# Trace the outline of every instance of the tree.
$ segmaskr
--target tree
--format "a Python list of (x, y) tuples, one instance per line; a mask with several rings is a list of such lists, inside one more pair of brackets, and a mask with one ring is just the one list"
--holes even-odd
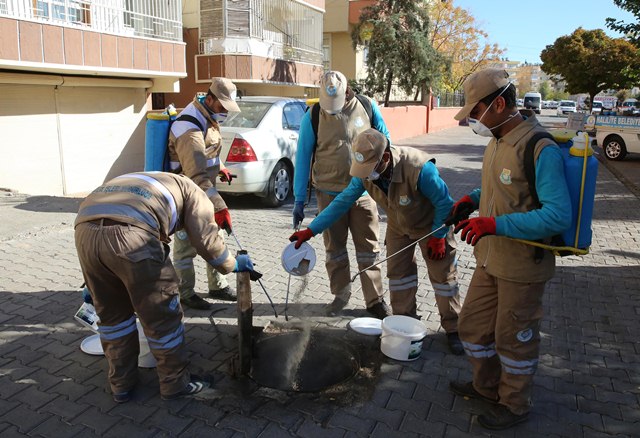
[(629, 42), (621, 38), (615, 39), (609, 38), (602, 29), (590, 30), (579, 28), (570, 35), (560, 37), (551, 45), (547, 45), (541, 54), (542, 68), (546, 73), (562, 76), (566, 83), (568, 92), (575, 94), (587, 92), (592, 102), (597, 93), (605, 89), (631, 88), (638, 79), (638, 73), (636, 67), (640, 61), (637, 49)]
[(540, 92), (542, 100), (546, 100), (550, 99), (551, 93), (552, 92), (551, 87), (548, 81), (545, 81), (540, 84), (538, 91)]
[(455, 92), (459, 90), (468, 75), (500, 58), (503, 52), (496, 44), (482, 43), (489, 36), (477, 25), (474, 17), (466, 10), (460, 7), (456, 7), (449, 1), (434, 2), (429, 9), (430, 25), (430, 41), (432, 46), (449, 61), (450, 67), (442, 76), (442, 86), (446, 91)]
[(614, 3), (620, 8), (632, 13), (636, 19), (636, 23), (626, 23), (621, 20), (618, 20), (614, 18), (606, 18), (606, 26), (611, 29), (625, 34), (632, 43), (638, 47), (640, 47), (640, 0), (614, 0)]
[(423, 90), (423, 104), (429, 96), (425, 92), (441, 75), (445, 61), (434, 49), (429, 42), (429, 18), (424, 1), (402, 0), (381, 0), (362, 10), (359, 23), (352, 29), (352, 40), (355, 47), (364, 44), (368, 45), (366, 85), (374, 92), (385, 92), (384, 103), (388, 104), (392, 83), (397, 83), (407, 94), (411, 94), (418, 87)]

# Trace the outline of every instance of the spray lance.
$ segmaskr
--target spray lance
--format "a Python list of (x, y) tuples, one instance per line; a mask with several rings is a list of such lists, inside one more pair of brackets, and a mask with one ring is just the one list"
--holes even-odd
[(421, 241), (431, 236), (447, 226), (444, 224), (412, 243), (399, 250), (385, 258), (356, 273), (351, 280), (353, 283), (357, 277), (368, 270), (378, 265), (399, 254), (408, 249), (413, 247)]
[[(269, 294), (266, 289), (261, 280), (262, 274), (254, 270), (250, 271), (250, 279), (253, 281), (257, 281), (261, 287), (267, 297), (274, 312), (276, 319), (278, 316), (275, 306)], [(233, 230), (229, 227), (224, 227), (225, 231), (235, 239), (236, 243), (242, 252), (247, 253), (244, 249), (236, 235)]]

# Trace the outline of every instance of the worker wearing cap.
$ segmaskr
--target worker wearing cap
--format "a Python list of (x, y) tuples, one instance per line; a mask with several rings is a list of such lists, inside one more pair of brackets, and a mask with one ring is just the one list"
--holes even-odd
[[(442, 326), (446, 332), (451, 351), (455, 354), (464, 354), (457, 332), (457, 324), (460, 302), (455, 259), (456, 246), (452, 228), (443, 224), (453, 204), (447, 186), (440, 176), (435, 164), (435, 160), (426, 153), (411, 148), (391, 146), (387, 137), (373, 129), (367, 129), (358, 135), (352, 145), (353, 159), (350, 169), (351, 180), (348, 187), (339, 195), (312, 221), (309, 227), (292, 235), (290, 240), (298, 240), (298, 245), (325, 229), (347, 212), (353, 204), (366, 190), (386, 212), (388, 225), (385, 240), (388, 254), (392, 254), (416, 242), (427, 234), (434, 233), (429, 239), (420, 240), (418, 244), (426, 261), (429, 278), (434, 290)], [(416, 298), (418, 279), (414, 245), (387, 260), (387, 271), (393, 314), (418, 318)]]
[(208, 385), (206, 381), (189, 373), (178, 287), (178, 280), (169, 255), (168, 242), (176, 230), (185, 229), (196, 252), (215, 269), (223, 273), (253, 270), (253, 265), (247, 255), (232, 256), (219, 235), (212, 204), (205, 193), (194, 183), (185, 176), (159, 172), (142, 172), (122, 175), (107, 182), (96, 189), (81, 203), (75, 223), (75, 241), (82, 272), (100, 320), (98, 327), (101, 343), (109, 365), (108, 378), (115, 402), (123, 403), (128, 401), (138, 380), (139, 339), (136, 324), (136, 315), (140, 322), (152, 353), (156, 360), (162, 399), (169, 399), (197, 393)]
[[(350, 146), (359, 133), (372, 126), (388, 137), (389, 133), (377, 105), (365, 96), (356, 96), (348, 86), (345, 76), (338, 71), (329, 71), (322, 75), (319, 94), (319, 116), (316, 136), (312, 122), (313, 108), (303, 116), (297, 148), (294, 181), (294, 195), (293, 224), (296, 229), (304, 218), (304, 205), (310, 173), (315, 190), (319, 211), (324, 210), (350, 183), (349, 169), (351, 161)], [(373, 264), (379, 255), (379, 230), (377, 206), (367, 193), (363, 193), (351, 206), (349, 213), (344, 215), (322, 234), (326, 252), (326, 267), (334, 300), (326, 308), (327, 315), (334, 315), (346, 306), (351, 296), (351, 276), (349, 258), (347, 250), (347, 238), (350, 231), (355, 248), (358, 267), (361, 270)], [(360, 279), (367, 310), (375, 317), (382, 318), (391, 313), (385, 301), (380, 268), (376, 267), (364, 272)], [(371, 109), (370, 119), (365, 104)]]
[[(212, 81), (206, 95), (202, 97), (196, 96), (192, 102), (184, 108), (171, 127), (168, 146), (170, 166), (173, 171), (187, 176), (206, 192), (214, 206), (216, 220), (221, 230), (231, 230), (231, 217), (225, 202), (216, 190), (216, 177), (220, 176), (221, 181), (231, 183), (232, 176), (222, 164), (219, 156), (222, 146), (222, 137), (219, 126), (231, 114), (241, 112), (235, 100), (236, 96), (236, 87), (230, 79), (215, 77)], [(196, 252), (190, 243), (189, 237), (184, 230), (178, 230), (173, 249), (174, 264), (180, 280), (180, 296), (183, 304), (196, 309), (205, 310), (211, 308), (211, 304), (195, 293), (195, 272), (193, 262)], [(236, 301), (235, 292), (230, 288), (224, 275), (207, 265), (207, 274), (210, 297), (225, 300)]]
[[(526, 420), (531, 407), (531, 394), (533, 378), (538, 362), (540, 338), (540, 321), (543, 313), (542, 300), (545, 283), (554, 276), (555, 258), (549, 251), (540, 259), (535, 256), (536, 248), (509, 238), (531, 240), (544, 239), (565, 231), (571, 225), (571, 208), (561, 152), (552, 140), (544, 139), (537, 142), (534, 148), (537, 203), (529, 188), (524, 166), (525, 145), (533, 135), (544, 130), (531, 111), (525, 116), (517, 111), (515, 88), (504, 69), (488, 68), (469, 75), (464, 84), (466, 105), (454, 116), (458, 121), (467, 118), (474, 133), (491, 138), (485, 151), (482, 168), (481, 187), (457, 201), (445, 223), (456, 224), (455, 232), (461, 232), (461, 239), (474, 246), (476, 266), (460, 315), (459, 330), (461, 341), (473, 368), (473, 380), (469, 382), (450, 382), (450, 388), (455, 394), (487, 401), (495, 405), (488, 413), (479, 416), (479, 424), (491, 429), (504, 429)], [(469, 215), (478, 208), (480, 216), (469, 219)]]

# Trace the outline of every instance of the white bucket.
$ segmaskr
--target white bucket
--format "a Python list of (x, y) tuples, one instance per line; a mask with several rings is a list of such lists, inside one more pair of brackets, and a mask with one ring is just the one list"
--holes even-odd
[(427, 334), (427, 327), (420, 321), (411, 317), (399, 315), (392, 315), (384, 318), (382, 322), (381, 349), (382, 353), (393, 359), (404, 361), (410, 361), (415, 360), (420, 357), (422, 349), (422, 343)]
[(157, 362), (150, 350), (146, 336), (144, 334), (143, 329), (139, 321), (136, 320), (139, 338), (140, 350), (138, 358), (138, 366), (141, 368), (156, 368)]

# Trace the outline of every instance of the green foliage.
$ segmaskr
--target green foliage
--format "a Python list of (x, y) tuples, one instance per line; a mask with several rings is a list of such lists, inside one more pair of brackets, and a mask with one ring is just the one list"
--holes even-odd
[(368, 45), (366, 86), (371, 91), (378, 93), (385, 92), (385, 104), (388, 103), (391, 85), (394, 82), (408, 94), (412, 94), (416, 87), (427, 88), (438, 79), (444, 69), (445, 61), (432, 46), (429, 40), (429, 17), (425, 4), (419, 1), (407, 0), (381, 0), (363, 10), (359, 22), (352, 31), (352, 40), (355, 48), (359, 45)]
[(631, 88), (638, 80), (638, 67), (640, 60), (637, 49), (629, 42), (621, 38), (615, 39), (609, 38), (602, 29), (590, 30), (579, 28), (570, 35), (560, 37), (551, 45), (547, 45), (541, 54), (542, 70), (549, 74), (561, 76), (566, 82), (566, 91), (572, 94), (588, 93), (592, 100), (601, 90), (610, 89)]
[(616, 97), (620, 103), (621, 103), (629, 97), (629, 90), (624, 89), (620, 89), (616, 94)]
[(543, 100), (549, 100), (549, 97), (552, 91), (551, 87), (547, 80), (545, 81), (540, 84), (538, 91), (540, 92), (542, 101)]
[(614, 18), (607, 18), (606, 23), (607, 27), (613, 30), (623, 33), (635, 46), (640, 47), (640, 0), (614, 0), (614, 3), (620, 8), (632, 13), (636, 17), (636, 22), (632, 23), (626, 23), (621, 20), (618, 20)]

